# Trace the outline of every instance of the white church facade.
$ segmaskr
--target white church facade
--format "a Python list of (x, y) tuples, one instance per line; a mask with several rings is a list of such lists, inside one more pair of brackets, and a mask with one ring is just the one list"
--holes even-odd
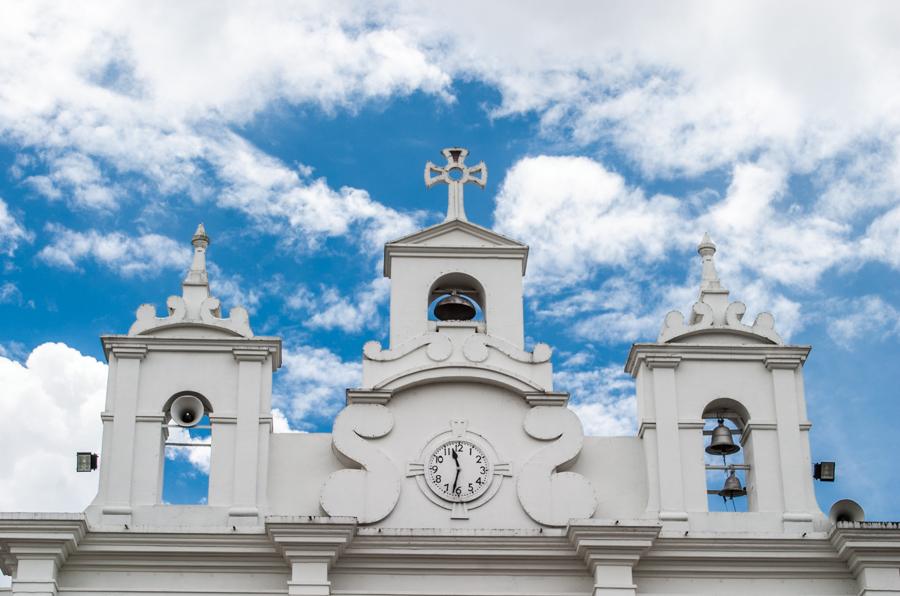
[[(12, 577), (12, 594), (102, 596), (115, 594), (176, 595), (583, 596), (680, 595), (900, 595), (900, 524), (866, 521), (855, 503), (839, 503), (829, 515), (819, 510), (814, 492), (802, 369), (811, 347), (785, 344), (768, 313), (744, 323), (745, 305), (731, 301), (714, 268), (715, 245), (705, 236), (699, 247), (703, 277), (691, 314), (668, 313), (656, 342), (632, 345), (624, 369), (635, 378), (639, 429), (635, 437), (586, 437), (565, 393), (554, 390), (551, 347), (541, 343), (526, 351), (522, 295), (529, 247), (466, 220), (463, 201), (465, 183), (485, 184), (485, 165), (465, 166), (465, 149), (445, 149), (446, 166), (426, 165), (426, 184), (447, 183), (449, 193), (446, 221), (384, 245), (384, 274), (391, 279), (389, 342), (364, 345), (362, 386), (349, 388), (331, 433), (273, 433), (272, 378), (281, 365), (281, 339), (253, 335), (247, 311), (235, 307), (226, 316), (209, 290), (205, 259), (209, 239), (201, 226), (193, 238), (194, 259), (180, 295), (169, 297), (165, 317), (142, 305), (128, 334), (101, 337), (110, 364), (97, 497), (83, 513), (50, 514), (0, 513), (0, 570)], [(207, 425), (211, 444), (208, 504), (166, 505), (162, 497), (165, 450), (176, 430), (193, 428)], [(741, 510), (709, 511), (709, 491), (742, 503)]]

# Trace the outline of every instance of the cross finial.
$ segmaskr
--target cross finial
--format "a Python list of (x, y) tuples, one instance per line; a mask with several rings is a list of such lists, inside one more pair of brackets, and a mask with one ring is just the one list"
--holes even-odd
[(450, 221), (456, 219), (466, 221), (463, 198), (463, 185), (470, 182), (484, 188), (487, 180), (487, 168), (483, 161), (472, 167), (467, 167), (464, 162), (468, 153), (467, 149), (458, 147), (444, 148), (441, 153), (447, 158), (447, 165), (439, 167), (429, 161), (426, 165), (424, 175), (426, 187), (429, 188), (438, 183), (446, 183), (448, 187), (448, 209), (445, 221)]

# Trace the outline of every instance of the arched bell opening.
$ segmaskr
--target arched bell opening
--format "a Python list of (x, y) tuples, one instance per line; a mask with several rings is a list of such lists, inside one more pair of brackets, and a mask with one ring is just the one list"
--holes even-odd
[(709, 511), (720, 511), (743, 512), (750, 510), (747, 488), (752, 479), (751, 474), (752, 466), (748, 464), (749, 459), (744, 444), (744, 430), (749, 422), (750, 416), (746, 408), (737, 401), (727, 398), (720, 398), (711, 402), (705, 407), (701, 417), (704, 421), (703, 436), (705, 468), (706, 472), (707, 502)]
[(163, 504), (207, 504), (209, 494), (209, 474), (213, 442), (211, 422), (209, 416), (212, 411), (212, 406), (206, 397), (194, 391), (184, 391), (171, 396), (163, 407), (164, 418), (162, 422), (160, 448), (162, 452), (160, 478), (162, 484), (160, 493)]
[(474, 277), (459, 272), (455, 272), (441, 276), (430, 286), (428, 297), (428, 319), (432, 321), (485, 321), (486, 300), (484, 288)]

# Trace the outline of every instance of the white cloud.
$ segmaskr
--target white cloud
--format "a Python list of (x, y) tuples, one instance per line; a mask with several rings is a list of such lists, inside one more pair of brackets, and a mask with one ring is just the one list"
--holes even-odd
[(0, 403), (0, 445), (7, 465), (0, 467), (0, 486), (15, 487), (15, 490), (0, 490), (0, 511), (81, 511), (96, 494), (97, 474), (75, 473), (75, 455), (77, 451), (99, 452), (102, 427), (98, 416), (104, 405), (107, 373), (106, 365), (61, 343), (46, 343), (33, 348), (24, 365), (0, 355), (0, 383), (4, 388)]
[(510, 168), (501, 186), (494, 215), (495, 227), (500, 232), (525, 241), (532, 249), (529, 260), (529, 285), (536, 286), (548, 282), (570, 285), (588, 278), (596, 266), (639, 264), (661, 258), (684, 232), (678, 201), (671, 197), (660, 195), (647, 198), (640, 189), (629, 188), (622, 177), (590, 158), (563, 156), (525, 157)]
[(389, 295), (390, 291), (390, 280), (386, 278), (377, 278), (365, 286), (350, 297), (343, 295), (335, 288), (328, 287), (322, 288), (319, 294), (315, 294), (306, 287), (300, 287), (285, 301), (288, 307), (303, 311), (307, 314), (305, 325), (311, 328), (332, 329), (337, 328), (349, 333), (358, 332), (363, 329), (375, 329), (382, 323), (378, 311)]
[(834, 157), (864, 137), (878, 138), (900, 127), (900, 74), (895, 65), (900, 43), (893, 33), (900, 21), (900, 11), (891, 2), (871, 2), (862, 7), (841, 4), (785, 4), (772, 1), (730, 3), (713, 6), (699, 0), (675, 5), (661, 0), (640, 5), (581, 2), (560, 11), (555, 5), (535, 3), (518, 7), (514, 17), (504, 5), (485, 6), (472, 0), (463, 0), (455, 5), (460, 11), (477, 10), (479, 17), (449, 24), (407, 2), (400, 18), (424, 40), (435, 40), (442, 51), (438, 60), (451, 72), (463, 72), (497, 86), (503, 94), (499, 114), (539, 113), (549, 129), (567, 129), (581, 143), (598, 139), (615, 145), (651, 175), (678, 171), (692, 175), (740, 161), (760, 152), (773, 155), (799, 169)]
[(900, 205), (875, 219), (868, 228), (864, 237), (861, 242), (861, 248), (858, 258), (878, 260), (886, 263), (896, 269), (900, 269)]
[(304, 426), (311, 426), (311, 419), (331, 419), (344, 404), (345, 389), (349, 387), (357, 387), (361, 381), (361, 362), (346, 362), (328, 349), (302, 345), (283, 350), (283, 367), (276, 378), (276, 401), (282, 408), (286, 408), (290, 419)]
[(122, 275), (153, 275), (164, 269), (186, 269), (190, 262), (191, 254), (189, 247), (170, 238), (157, 234), (144, 234), (134, 237), (130, 237), (120, 232), (101, 233), (95, 230), (80, 232), (68, 229), (61, 226), (50, 225), (48, 231), (53, 240), (39, 252), (38, 256), (48, 264), (62, 268), (75, 269), (80, 261), (88, 258)]
[[(529, 285), (539, 316), (579, 320), (571, 329), (580, 337), (607, 343), (654, 338), (666, 311), (676, 308), (687, 309), (696, 298), (699, 286), (699, 260), (679, 252), (693, 248), (704, 231), (709, 231), (720, 248), (715, 260), (724, 285), (732, 290), (732, 299), (746, 302), (749, 320), (763, 309), (775, 313), (779, 331), (786, 339), (803, 327), (801, 303), (785, 292), (810, 290), (830, 268), (856, 266), (867, 249), (882, 261), (890, 258), (889, 242), (897, 242), (890, 214), (880, 219), (863, 235), (852, 237), (850, 223), (832, 220), (809, 209), (787, 203), (784, 171), (770, 163), (736, 164), (724, 198), (708, 192), (680, 202), (668, 196), (647, 197), (640, 188), (629, 188), (621, 176), (588, 157), (524, 157), (509, 170), (498, 195), (494, 219), (499, 230), (530, 244)], [(661, 277), (663, 266), (670, 271), (687, 271), (686, 277), (674, 284), (670, 277)], [(602, 273), (608, 277), (599, 287), (591, 287)]]
[(633, 435), (636, 431), (636, 408), (633, 380), (618, 367), (614, 365), (592, 370), (560, 370), (554, 374), (554, 384), (558, 390), (570, 392), (570, 408), (576, 412), (581, 420), (587, 435), (608, 436)]
[(11, 282), (5, 282), (0, 285), (0, 304), (13, 304), (19, 306), (26, 306), (29, 308), (35, 308), (34, 300), (28, 300), (26, 301), (21, 291), (15, 283)]
[(208, 260), (207, 265), (210, 288), (210, 294), (219, 299), (221, 303), (229, 308), (236, 306), (245, 307), (251, 314), (255, 312), (259, 305), (263, 296), (263, 291), (271, 292), (274, 284), (270, 282), (264, 286), (252, 287), (247, 288), (245, 281), (239, 274), (227, 274), (218, 266)]
[(284, 413), (278, 408), (272, 408), (273, 424), (273, 433), (299, 433), (303, 431), (292, 428), (289, 421)]
[(883, 340), (892, 336), (900, 338), (900, 312), (891, 305), (886, 302), (879, 296), (868, 295), (858, 298), (840, 301), (834, 305), (835, 315), (829, 318), (826, 329), (833, 340), (840, 345), (849, 349), (858, 341), (864, 337), (866, 341)]
[(0, 197), (0, 253), (12, 257), (19, 246), (23, 242), (30, 242), (34, 235), (29, 231), (10, 213), (7, 203)]
[(108, 210), (126, 195), (108, 181), (116, 175), (137, 176), (133, 187), (156, 203), (185, 192), (196, 200), (214, 200), (247, 213), (263, 230), (312, 244), (322, 236), (345, 235), (351, 226), (370, 245), (410, 230), (414, 220), (371, 199), (365, 191), (351, 188), (331, 189), (323, 179), (312, 179), (306, 166), (290, 167), (256, 149), (232, 130), (274, 103), (313, 104), (327, 111), (355, 108), (368, 100), (423, 91), (447, 98), (450, 77), (431, 62), (406, 32), (387, 26), (376, 7), (331, 3), (275, 3), (253, 6), (185, 5), (84, 5), (77, 10), (51, 3), (15, 3), (6, 9), (0, 31), (0, 135), (35, 152), (37, 160), (21, 160), (14, 172), (51, 200), (66, 196), (76, 205)]
[(211, 448), (202, 446), (210, 443), (210, 436), (192, 436), (189, 429), (173, 425), (169, 425), (168, 430), (168, 437), (167, 442), (182, 443), (189, 443), (196, 446), (179, 445), (175, 446), (167, 446), (165, 450), (166, 459), (186, 461), (198, 471), (205, 475), (209, 475), (211, 456)]
[(52, 157), (48, 160), (51, 171), (49, 175), (30, 176), (25, 181), (43, 195), (52, 200), (59, 199), (66, 195), (70, 195), (74, 203), (79, 206), (97, 209), (114, 209), (117, 205), (117, 191), (114, 185), (109, 182), (92, 159), (85, 155), (77, 153), (72, 153)]

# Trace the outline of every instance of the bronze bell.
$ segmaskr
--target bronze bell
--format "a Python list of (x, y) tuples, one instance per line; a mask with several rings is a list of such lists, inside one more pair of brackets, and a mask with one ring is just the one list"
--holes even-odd
[(434, 313), (436, 318), (442, 321), (465, 321), (473, 319), (476, 315), (476, 310), (472, 303), (465, 298), (458, 295), (454, 290), (452, 293), (442, 298), (436, 305), (434, 309)]
[(739, 479), (735, 474), (735, 470), (731, 470), (731, 474), (727, 477), (723, 487), (723, 488), (717, 493), (725, 499), (745, 496), (747, 492), (742, 486)]
[(724, 425), (723, 419), (719, 419), (717, 427), (713, 430), (710, 444), (706, 447), (705, 451), (712, 455), (719, 455), (723, 456), (737, 453), (741, 448), (733, 442), (731, 430)]

